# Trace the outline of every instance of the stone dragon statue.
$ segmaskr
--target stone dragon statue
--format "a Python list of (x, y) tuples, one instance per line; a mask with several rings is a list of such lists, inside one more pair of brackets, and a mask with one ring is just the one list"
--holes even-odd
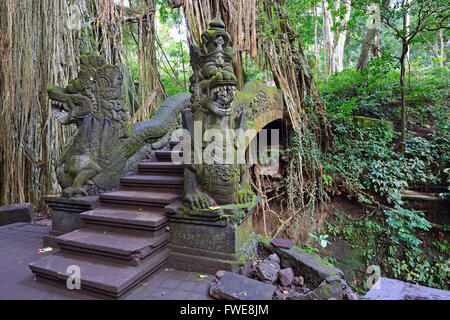
[(77, 133), (66, 144), (62, 153), (58, 160), (57, 173), (58, 182), (63, 189), (63, 196), (88, 195), (96, 195), (106, 190), (110, 190), (119, 185), (120, 177), (134, 171), (139, 161), (151, 156), (152, 145), (170, 138), (168, 133), (180, 124), (180, 112), (190, 104), (190, 94), (179, 94), (171, 97), (164, 102), (152, 119), (131, 125), (128, 111), (122, 101), (122, 74), (119, 67), (107, 64), (104, 57), (90, 54), (81, 57), (81, 67), (77, 78), (73, 80), (65, 87), (52, 86), (47, 89), (51, 104), (53, 116), (63, 125), (75, 124), (78, 129)]
[(185, 190), (184, 205), (187, 210), (197, 210), (208, 209), (217, 205), (244, 203), (250, 202), (254, 196), (249, 186), (246, 173), (247, 169), (246, 164), (240, 164), (236, 161), (238, 156), (239, 142), (235, 135), (227, 136), (234, 130), (239, 129), (246, 130), (246, 118), (243, 112), (234, 119), (232, 104), (236, 91), (236, 78), (232, 64), (233, 50), (229, 45), (230, 35), (225, 30), (225, 25), (219, 17), (210, 22), (209, 29), (203, 32), (201, 47), (191, 45), (190, 52), (193, 75), (190, 79), (191, 104), (191, 110), (187, 109), (183, 111), (183, 128), (189, 131), (191, 141), (195, 141), (196, 135), (194, 128), (196, 122), (202, 125), (202, 132), (209, 130), (214, 130), (231, 139), (232, 154), (233, 159), (226, 159), (225, 163), (221, 157), (213, 156), (219, 154), (227, 154), (226, 147), (222, 147), (222, 152), (215, 152), (210, 161), (203, 163), (198, 163), (198, 159), (202, 159), (207, 142), (202, 143), (201, 150), (195, 150), (194, 143), (191, 143), (191, 163), (185, 163)]

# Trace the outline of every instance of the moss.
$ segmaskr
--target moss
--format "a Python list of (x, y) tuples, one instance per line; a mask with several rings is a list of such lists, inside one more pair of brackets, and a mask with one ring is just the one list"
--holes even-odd
[(270, 245), (270, 242), (274, 239), (272, 238), (267, 237), (260, 235), (259, 235), (258, 238), (258, 242), (268, 245)]
[(394, 132), (394, 127), (392, 122), (383, 119), (379, 119), (361, 116), (354, 116), (353, 119), (353, 123), (357, 126), (358, 126), (362, 128), (383, 128), (383, 129), (392, 133)]

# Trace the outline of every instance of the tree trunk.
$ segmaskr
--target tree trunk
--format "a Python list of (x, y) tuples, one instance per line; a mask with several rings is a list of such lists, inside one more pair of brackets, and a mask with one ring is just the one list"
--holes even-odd
[(407, 117), (406, 113), (405, 90), (405, 84), (406, 64), (407, 62), (406, 58), (408, 54), (409, 50), (408, 46), (407, 39), (403, 38), (402, 41), (402, 53), (400, 58), (401, 70), (400, 76), (401, 98), (401, 137), (400, 141), (402, 150), (403, 150), (403, 143), (406, 137)]
[(148, 13), (138, 21), (138, 47), (139, 73), (141, 97), (141, 106), (138, 112), (133, 117), (133, 122), (149, 120), (154, 114), (156, 112), (161, 100), (166, 95), (163, 87), (160, 82), (160, 78), (157, 65), (156, 52), (156, 36), (154, 16), (155, 0), (142, 0), (141, 5), (145, 7)]
[(380, 48), (380, 35), (381, 31), (378, 27), (377, 30), (375, 37), (375, 44), (372, 48), (372, 53), (373, 57), (381, 58), (381, 52), (379, 48)]
[[(409, 10), (408, 10), (405, 15), (404, 20), (404, 30), (406, 30), (406, 31), (407, 36), (410, 32), (410, 17)], [(405, 60), (405, 66), (407, 66), (409, 71), (410, 61), (410, 55), (409, 50), (409, 46), (408, 44), (408, 49), (406, 53)]]
[(440, 56), (439, 63), (441, 67), (444, 67), (446, 59), (445, 54), (445, 42), (443, 29), (441, 29), (439, 30), (440, 48)]
[(315, 57), (316, 61), (317, 67), (318, 72), (320, 73), (320, 51), (318, 39), (318, 27), (319, 21), (318, 23), (317, 5), (314, 5), (314, 15), (315, 19), (314, 24), (314, 42), (313, 53)]
[(68, 26), (68, 6), (65, 1), (45, 0), (30, 1), (26, 0), (3, 0), (0, 5), (0, 127), (2, 132), (0, 136), (0, 205), (12, 203), (31, 202), (39, 202), (41, 195), (57, 190), (55, 167), (56, 159), (68, 135), (71, 131), (69, 127), (64, 128), (52, 118), (47, 95), (47, 86), (54, 84), (65, 85), (70, 78), (75, 76), (77, 64), (77, 42)]
[[(374, 40), (376, 35), (380, 33), (380, 13), (378, 9), (377, 10), (373, 4), (369, 8), (370, 12), (369, 17), (367, 22), (368, 30), (366, 34), (365, 38), (362, 44), (361, 49), (356, 68), (357, 71), (360, 71), (366, 68), (369, 60), (370, 54), (371, 49), (375, 47)], [(375, 50), (379, 50), (376, 47)]]
[[(51, 85), (64, 86), (77, 75), (79, 55), (98, 50), (103, 53), (109, 62), (120, 61), (121, 39), (120, 21), (111, 8), (109, 0), (86, 0), (74, 1), (69, 5), (68, 1), (52, 0), (1, 0), (0, 6), (0, 128), (4, 134), (0, 134), (0, 205), (12, 203), (27, 202), (39, 203), (41, 195), (60, 191), (56, 176), (57, 159), (63, 147), (75, 130), (69, 126), (62, 126), (52, 116), (50, 104), (47, 95), (47, 87)], [(89, 22), (84, 22), (83, 16), (89, 16)], [(76, 11), (81, 15), (75, 16)]]
[[(427, 40), (424, 38), (425, 41), (427, 45), (430, 49), (434, 58), (438, 59), (437, 60), (440, 60), (440, 56), (439, 49), (439, 45), (437, 40), (432, 44)], [(430, 56), (430, 61), (431, 65), (433, 62), (433, 58), (432, 60)], [(439, 65), (440, 63), (440, 61), (439, 61)]]
[[(343, 70), (344, 48), (346, 40), (347, 30), (337, 31), (337, 42), (335, 52), (335, 57), (336, 71), (340, 71), (339, 72)], [(340, 20), (341, 24), (341, 27), (346, 24), (349, 20), (350, 19), (351, 7), (351, 0), (344, 0), (344, 5), (346, 9), (346, 12), (344, 17), (343, 20)]]
[(322, 1), (323, 25), (324, 42), (324, 46), (326, 49), (328, 61), (327, 59), (326, 79), (333, 73), (336, 71), (335, 59), (334, 48), (334, 40), (333, 35), (331, 31), (331, 27), (333, 23), (330, 11), (327, 9), (328, 5), (328, 1)]

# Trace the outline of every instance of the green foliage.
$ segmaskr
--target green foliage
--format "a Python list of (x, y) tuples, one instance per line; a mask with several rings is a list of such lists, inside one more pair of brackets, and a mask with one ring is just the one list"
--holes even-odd
[(159, 61), (158, 68), (160, 74), (160, 78), (168, 95), (173, 95), (182, 92), (187, 92), (189, 87), (189, 77), (192, 71), (190, 67), (189, 56), (189, 50), (186, 38), (186, 32), (180, 10), (173, 10), (169, 9), (166, 1), (161, 1), (161, 3), (158, 2), (158, 12), (159, 18), (157, 26), (158, 37), (157, 56)]
[(313, 246), (309, 244), (305, 244), (303, 248), (306, 252), (306, 253), (311, 254), (316, 254), (320, 251), (318, 249)]
[(307, 187), (302, 178), (297, 174), (291, 174), (294, 172), (301, 172), (304, 170), (311, 172), (316, 170), (323, 165), (322, 153), (319, 146), (316, 141), (316, 136), (315, 129), (317, 125), (319, 116), (318, 112), (312, 112), (301, 115), (303, 118), (302, 122), (304, 125), (300, 131), (289, 130), (288, 147), (285, 151), (290, 160), (289, 167), (285, 180), (290, 201), (296, 198), (299, 203), (295, 204), (301, 207), (305, 207), (304, 199), (306, 194), (313, 197), (314, 201), (309, 200), (314, 211), (316, 203), (323, 204), (326, 197), (323, 187), (324, 183), (330, 182), (330, 177), (326, 178), (322, 175), (318, 177), (317, 181), (314, 181), (313, 190), (306, 193), (303, 188)]
[(403, 154), (394, 150), (397, 133), (393, 133), (381, 120), (377, 126), (364, 125), (353, 120), (353, 116), (361, 115), (395, 121), (398, 115), (396, 108), (399, 100), (397, 86), (398, 71), (390, 68), (390, 60), (374, 59), (364, 71), (358, 72), (351, 70), (345, 70), (332, 76), (327, 84), (321, 84), (320, 89), (328, 111), (335, 143), (325, 157), (324, 166), (324, 174), (332, 177), (326, 181), (340, 181), (350, 193), (356, 194), (360, 191), (372, 191), (383, 201), (395, 204), (404, 204), (399, 190), (430, 184), (447, 184), (448, 174), (445, 170), (450, 167), (450, 142), (449, 113), (445, 103), (449, 97), (446, 88), (448, 81), (448, 68), (433, 67), (425, 69), (421, 72), (411, 72), (410, 77), (411, 84), (408, 88), (406, 99), (412, 116), (409, 125), (413, 128), (424, 126), (434, 127), (431, 133), (425, 136), (413, 136), (406, 140)]
[(391, 231), (390, 235), (390, 239), (394, 244), (402, 246), (404, 245), (416, 253), (421, 253), (420, 246), (423, 242), (414, 235), (415, 231), (419, 229), (427, 231), (431, 228), (430, 224), (424, 217), (424, 212), (414, 212), (396, 205), (395, 210), (385, 210), (384, 212), (387, 217), (386, 222)]
[(337, 73), (331, 76), (326, 84), (323, 82), (319, 82), (322, 97), (324, 98), (328, 112), (337, 117), (347, 117), (351, 115), (361, 115), (378, 118), (393, 119), (397, 116), (397, 112), (393, 107), (399, 100), (400, 89), (398, 86), (398, 70), (394, 69), (392, 59), (387, 58), (376, 58), (370, 61), (367, 68), (359, 72), (352, 69), (345, 69), (342, 73)]
[[(328, 224), (327, 230), (332, 230), (333, 241), (344, 239), (348, 247), (362, 254), (363, 266), (359, 272), (364, 273), (367, 266), (376, 265), (381, 267), (383, 276), (390, 277), (422, 285), (449, 290), (448, 278), (450, 261), (449, 259), (450, 247), (447, 239), (441, 234), (433, 236), (425, 232), (429, 230), (431, 226), (425, 218), (423, 213), (396, 206), (394, 210), (385, 210), (384, 215), (372, 216), (366, 216), (359, 220), (352, 219), (343, 213), (335, 212), (335, 220), (333, 224)], [(353, 289), (361, 295), (368, 289), (364, 286), (365, 281), (349, 283)], [(432, 237), (427, 242), (423, 240)]]
[(308, 234), (323, 248), (326, 248), (328, 244), (332, 243), (328, 240), (329, 235), (327, 234), (320, 235), (318, 236), (311, 233)]
[[(400, 93), (398, 82), (399, 73), (391, 59), (373, 59), (366, 70), (359, 72), (348, 70), (332, 75), (327, 83), (320, 83), (319, 87), (326, 106), (333, 135), (333, 143), (324, 157), (323, 176), (331, 176), (326, 181), (332, 181), (332, 188), (355, 197), (364, 204), (371, 204), (375, 200), (395, 209), (385, 210), (382, 215), (370, 215), (358, 220), (348, 218), (344, 215), (336, 214), (334, 223), (328, 223), (322, 232), (329, 234), (333, 243), (340, 239), (348, 243), (349, 247), (361, 252), (366, 266), (376, 264), (381, 266), (384, 276), (443, 289), (449, 289), (449, 241), (442, 235), (430, 232), (430, 224), (423, 213), (410, 209), (411, 205), (402, 198), (401, 189), (421, 189), (433, 184), (450, 185), (450, 129), (448, 105), (449, 97), (448, 86), (449, 72), (448, 67), (424, 67), (419, 59), (411, 63), (412, 67), (406, 78), (406, 99), (408, 116), (408, 137), (405, 141), (402, 153), (396, 147), (399, 134), (385, 125), (387, 120), (396, 123), (399, 118)], [(357, 292), (362, 293), (366, 288), (351, 284)], [(370, 123), (360, 116), (374, 118)], [(329, 189), (331, 184), (324, 183)]]

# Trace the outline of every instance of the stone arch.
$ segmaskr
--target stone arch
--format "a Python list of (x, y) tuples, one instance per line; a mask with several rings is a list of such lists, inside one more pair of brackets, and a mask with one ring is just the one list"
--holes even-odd
[(250, 142), (257, 136), (259, 132), (270, 124), (275, 122), (279, 120), (283, 121), (283, 111), (279, 109), (272, 109), (270, 110), (266, 110), (263, 112), (257, 115), (254, 121), (254, 126), (249, 128), (249, 129), (253, 129), (251, 134), (248, 135), (248, 139), (246, 139), (245, 144), (245, 149), (247, 149)]
[(237, 92), (233, 105), (234, 104), (235, 115), (239, 115), (243, 112), (245, 113), (247, 121), (247, 128), (250, 129), (245, 142), (245, 149), (247, 150), (249, 144), (260, 131), (269, 124), (275, 121), (284, 119), (283, 99), (281, 91), (274, 87), (265, 85), (265, 83), (255, 80), (247, 83), (241, 92)]

